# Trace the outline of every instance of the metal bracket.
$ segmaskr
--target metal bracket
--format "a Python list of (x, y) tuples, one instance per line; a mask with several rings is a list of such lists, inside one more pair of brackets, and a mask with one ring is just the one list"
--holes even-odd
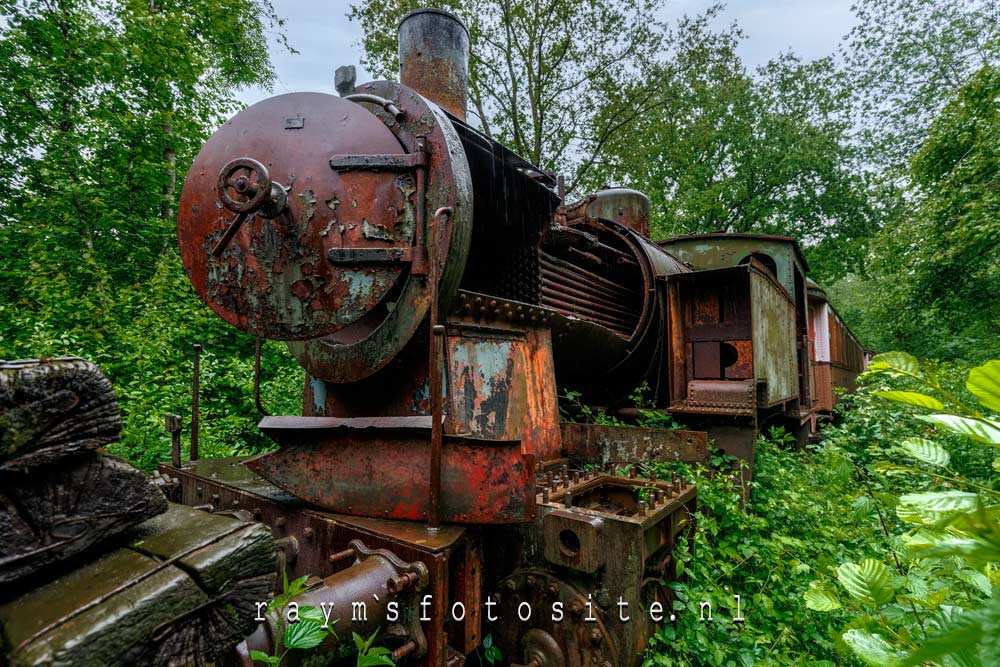
[(332, 155), (329, 161), (330, 167), (336, 171), (407, 171), (427, 166), (427, 156), (426, 151), (418, 150), (412, 153), (396, 154), (346, 155)]
[(327, 254), (328, 261), (335, 264), (388, 264), (412, 261), (412, 247), (404, 248), (334, 248), (329, 250)]

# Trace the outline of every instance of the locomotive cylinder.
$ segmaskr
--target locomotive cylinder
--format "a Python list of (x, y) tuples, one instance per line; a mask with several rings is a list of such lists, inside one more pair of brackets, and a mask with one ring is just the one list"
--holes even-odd
[(462, 21), (450, 13), (436, 9), (420, 9), (409, 13), (401, 21), (398, 28), (398, 50), (400, 66), (400, 82), (416, 91), (437, 104), (449, 113), (463, 121), (466, 117), (468, 78), (469, 32)]

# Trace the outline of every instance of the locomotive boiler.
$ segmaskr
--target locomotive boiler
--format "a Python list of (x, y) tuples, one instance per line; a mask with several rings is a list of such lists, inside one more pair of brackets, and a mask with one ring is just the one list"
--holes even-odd
[[(670, 366), (665, 283), (692, 268), (649, 240), (649, 206), (644, 194), (624, 189), (606, 190), (567, 205), (554, 178), (466, 123), (468, 33), (461, 21), (444, 11), (419, 9), (399, 25), (400, 82), (342, 83), (340, 96), (299, 92), (267, 99), (238, 113), (209, 139), (190, 168), (178, 206), (178, 233), (185, 270), (201, 298), (232, 326), (261, 338), (283, 340), (307, 373), (302, 415), (264, 417), (259, 426), (280, 448), (255, 458), (177, 461), (160, 469), (180, 482), (180, 501), (214, 510), (240, 508), (271, 527), (289, 576), (314, 575), (309, 604), (333, 603), (339, 636), (380, 629), (395, 658), (430, 665), (458, 665), (490, 634), (510, 662), (537, 666), (638, 664), (648, 638), (667, 610), (672, 547), (690, 534), (696, 489), (684, 478), (648, 479), (615, 474), (615, 468), (650, 460), (705, 460), (708, 440), (704, 432), (559, 423), (558, 390), (571, 387), (606, 406)], [(246, 663), (249, 649), (269, 646), (269, 623), (239, 649)], [(331, 638), (327, 656), (341, 650)]]

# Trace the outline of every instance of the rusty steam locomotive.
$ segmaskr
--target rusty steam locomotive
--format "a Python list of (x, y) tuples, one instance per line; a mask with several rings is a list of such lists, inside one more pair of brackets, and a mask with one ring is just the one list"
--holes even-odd
[[(458, 18), (436, 9), (408, 14), (399, 27), (400, 82), (345, 83), (338, 96), (313, 93), (279, 95), (243, 110), (210, 137), (189, 171), (179, 206), (178, 230), (185, 269), (199, 295), (228, 323), (261, 338), (283, 340), (307, 373), (302, 416), (264, 416), (259, 427), (281, 447), (257, 458), (196, 460), (163, 464), (160, 471), (180, 481), (179, 497), (186, 504), (245, 510), (271, 527), (289, 576), (316, 575), (306, 601), (332, 603), (339, 635), (380, 629), (396, 660), (429, 665), (460, 665), (489, 632), (511, 662), (539, 667), (637, 665), (658, 619), (670, 613), (664, 581), (672, 579), (671, 549), (690, 534), (697, 490), (685, 478), (647, 479), (613, 473), (617, 466), (655, 460), (705, 460), (710, 436), (725, 450), (752, 461), (757, 428), (772, 421), (807, 434), (822, 406), (813, 401), (820, 360), (829, 362), (829, 312), (822, 292), (806, 284), (807, 264), (792, 238), (727, 235), (686, 236), (657, 244), (649, 240), (649, 203), (640, 192), (613, 188), (567, 204), (555, 179), (466, 123), (468, 32)], [(556, 388), (574, 388), (589, 401), (631, 417), (619, 400), (639, 383), (648, 382), (656, 405), (694, 430), (668, 430), (560, 423)], [(863, 350), (847, 335), (837, 345), (855, 345), (825, 382), (847, 384), (864, 364)], [(239, 652), (269, 641), (264, 623)], [(629, 621), (621, 621), (620, 599), (630, 604)], [(817, 362), (816, 340), (827, 346)]]

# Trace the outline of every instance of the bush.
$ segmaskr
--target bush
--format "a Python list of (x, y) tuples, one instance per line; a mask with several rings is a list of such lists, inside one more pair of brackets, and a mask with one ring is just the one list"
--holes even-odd
[[(143, 286), (131, 286), (110, 297), (97, 289), (80, 299), (69, 289), (61, 292), (58, 272), (37, 278), (45, 288), (23, 302), (0, 306), (0, 358), (22, 358), (73, 355), (87, 358), (98, 364), (115, 385), (124, 424), (121, 440), (108, 448), (113, 453), (124, 457), (148, 471), (169, 457), (170, 440), (162, 425), (165, 413), (182, 414), (186, 431), (190, 425), (193, 343), (204, 344), (201, 362), (201, 406), (200, 451), (205, 456), (229, 456), (259, 452), (273, 446), (255, 426), (259, 420), (252, 398), (254, 338), (229, 326), (200, 301), (185, 276), (176, 249), (170, 248), (161, 256), (152, 279)], [(262, 347), (262, 404), (274, 414), (300, 414), (304, 373), (281, 343), (267, 341)]]

